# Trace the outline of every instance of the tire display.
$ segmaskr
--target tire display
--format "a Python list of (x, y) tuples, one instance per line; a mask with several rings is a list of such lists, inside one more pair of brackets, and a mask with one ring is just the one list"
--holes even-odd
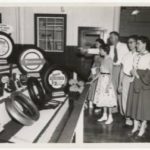
[(19, 65), (21, 69), (25, 72), (29, 73), (29, 72), (33, 73), (34, 72), (39, 72), (43, 67), (45, 63), (45, 59), (42, 52), (40, 51), (42, 50), (36, 47), (32, 48), (24, 49), (24, 50), (21, 54), (19, 58)]
[(18, 92), (13, 92), (10, 97), (7, 98), (5, 103), (6, 109), (11, 117), (20, 123), (26, 126), (32, 125), (33, 123), (39, 119), (40, 115), (38, 110), (34, 103), (25, 95), (20, 92), (16, 91)]
[(41, 84), (40, 83), (37, 78), (33, 77), (29, 77), (31, 78), (28, 78), (27, 83), (28, 91), (30, 96), (32, 100), (39, 109), (43, 107), (41, 106), (44, 106), (45, 102), (45, 94)]
[(42, 77), (43, 85), (45, 89), (48, 93), (52, 93), (52, 91), (65, 91), (67, 90), (68, 80), (68, 76), (67, 72), (64, 68), (57, 65), (52, 65), (54, 66), (46, 67), (48, 68), (44, 70), (46, 70)]
[(8, 58), (11, 54), (12, 52), (14, 47), (14, 43), (11, 37), (7, 34), (3, 32), (0, 32), (0, 58), (4, 59)]

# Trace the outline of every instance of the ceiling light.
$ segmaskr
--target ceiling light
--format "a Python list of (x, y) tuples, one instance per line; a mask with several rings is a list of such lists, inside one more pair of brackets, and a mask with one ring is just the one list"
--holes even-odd
[(136, 15), (140, 13), (141, 12), (137, 9), (136, 9), (132, 11), (131, 14), (132, 15)]

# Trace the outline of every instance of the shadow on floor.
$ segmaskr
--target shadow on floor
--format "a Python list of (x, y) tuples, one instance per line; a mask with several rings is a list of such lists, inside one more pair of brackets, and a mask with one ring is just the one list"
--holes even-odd
[(146, 132), (142, 138), (136, 139), (136, 135), (134, 136), (129, 136), (128, 134), (132, 129), (132, 127), (129, 127), (125, 126), (125, 122), (123, 117), (119, 114), (118, 113), (114, 114), (113, 113), (114, 118), (114, 122), (110, 125), (105, 125), (104, 122), (97, 122), (97, 119), (101, 117), (101, 112), (96, 114), (92, 112), (89, 113), (88, 109), (87, 111), (86, 109), (84, 115), (85, 113), (84, 126), (85, 126), (84, 131), (84, 142), (87, 143), (125, 143), (129, 142), (127, 143), (146, 142), (150, 142), (150, 125), (148, 125)]

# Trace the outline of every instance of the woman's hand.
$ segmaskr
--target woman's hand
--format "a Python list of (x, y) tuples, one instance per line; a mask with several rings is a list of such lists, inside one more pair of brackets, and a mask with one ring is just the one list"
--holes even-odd
[(135, 76), (138, 80), (140, 78), (137, 72), (137, 70), (134, 70)]
[(130, 71), (131, 75), (135, 77), (135, 69), (133, 69)]
[(136, 70), (137, 69), (132, 69), (131, 71), (131, 75), (139, 79), (139, 76)]
[(136, 78), (139, 79), (140, 78), (138, 74), (136, 74)]
[(94, 82), (90, 81), (85, 83), (87, 84), (88, 85), (89, 85), (93, 83)]

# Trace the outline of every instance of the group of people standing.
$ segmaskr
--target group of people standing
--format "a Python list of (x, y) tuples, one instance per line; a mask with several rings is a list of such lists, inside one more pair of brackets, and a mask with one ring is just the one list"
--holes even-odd
[(87, 83), (90, 84), (90, 88), (88, 98), (97, 108), (103, 108), (103, 112), (102, 117), (97, 120), (99, 122), (105, 121), (105, 124), (111, 124), (113, 121), (113, 113), (118, 112), (125, 117), (125, 124), (129, 126), (133, 125), (133, 129), (129, 135), (136, 135), (141, 138), (144, 134), (147, 126), (147, 121), (150, 120), (150, 55), (149, 40), (147, 37), (134, 35), (128, 37), (127, 43), (120, 42), (120, 37), (118, 32), (114, 31), (110, 33), (108, 45), (101, 39), (96, 39), (96, 47), (100, 49), (99, 54), (94, 56), (94, 61), (93, 65), (91, 69), (91, 81)]

